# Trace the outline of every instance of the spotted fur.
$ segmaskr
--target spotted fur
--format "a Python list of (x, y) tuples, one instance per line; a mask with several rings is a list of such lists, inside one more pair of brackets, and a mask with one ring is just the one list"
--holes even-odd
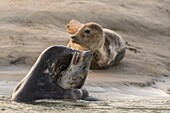
[[(103, 69), (108, 68), (120, 62), (123, 58), (125, 54), (125, 45), (123, 40), (120, 35), (113, 31), (109, 29), (102, 28), (99, 24), (93, 22), (89, 22), (91, 23), (82, 24), (76, 31), (71, 37), (71, 39), (67, 46), (73, 49), (82, 50), (80, 51), (90, 50), (93, 52), (93, 56), (91, 64), (91, 69)], [(75, 32), (75, 29), (74, 30)]]

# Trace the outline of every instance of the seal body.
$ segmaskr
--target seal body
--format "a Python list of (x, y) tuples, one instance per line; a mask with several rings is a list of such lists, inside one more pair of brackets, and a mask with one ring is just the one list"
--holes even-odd
[[(91, 64), (91, 69), (105, 69), (110, 67), (120, 62), (123, 58), (125, 54), (125, 50), (126, 51), (124, 42), (120, 35), (119, 35), (115, 32), (109, 29), (102, 28), (99, 24), (92, 22), (80, 25), (80, 23), (76, 22), (73, 22), (76, 20), (72, 20), (70, 23), (72, 24), (68, 24), (67, 29), (68, 33), (73, 34), (71, 37), (71, 39), (67, 46), (71, 48), (83, 51), (90, 50), (93, 52), (93, 56)], [(75, 31), (74, 34), (70, 31)], [(74, 23), (78, 23), (79, 24), (74, 25)], [(80, 27), (78, 29), (77, 25), (78, 26)], [(75, 25), (76, 27), (74, 27)], [(74, 29), (76, 28), (76, 30)], [(75, 30), (72, 30), (73, 29)]]
[(86, 79), (86, 77), (88, 73), (88, 69), (89, 69), (92, 56), (92, 53), (88, 51), (82, 52), (75, 50), (73, 50), (67, 47), (61, 46), (51, 46), (42, 52), (37, 60), (31, 69), (28, 73), (15, 88), (12, 94), (11, 100), (19, 102), (29, 102), (41, 99), (83, 99), (87, 97), (88, 97), (88, 93), (86, 89), (81, 89)]

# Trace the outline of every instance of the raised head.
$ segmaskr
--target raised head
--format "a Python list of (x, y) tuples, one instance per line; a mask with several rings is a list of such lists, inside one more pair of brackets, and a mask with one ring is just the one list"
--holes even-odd
[[(16, 87), (13, 92), (11, 100), (16, 101), (23, 102), (27, 102), (34, 101), (40, 99), (60, 99), (78, 97), (76, 98), (81, 98), (82, 94), (80, 93), (76, 93), (84, 84), (89, 69), (92, 56), (92, 54), (90, 51), (80, 52), (81, 51), (71, 49), (67, 47), (61, 46), (51, 46), (42, 52), (37, 60), (28, 73), (21, 81)], [(77, 90), (75, 91), (71, 90), (73, 89)], [(76, 94), (74, 95), (75, 92)]]

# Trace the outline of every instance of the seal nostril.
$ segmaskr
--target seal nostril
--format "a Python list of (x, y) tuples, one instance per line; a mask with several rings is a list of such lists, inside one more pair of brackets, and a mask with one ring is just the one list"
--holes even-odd
[(87, 67), (85, 67), (87, 66), (83, 67), (83, 70), (86, 70)]
[(71, 36), (72, 39), (75, 39), (77, 37), (75, 36)]

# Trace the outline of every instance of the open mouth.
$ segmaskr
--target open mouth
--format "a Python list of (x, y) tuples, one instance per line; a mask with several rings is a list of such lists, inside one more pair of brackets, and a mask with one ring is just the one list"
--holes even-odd
[(81, 55), (80, 52), (75, 52), (72, 59), (74, 60), (72, 61), (74, 65), (77, 65), (79, 63)]

